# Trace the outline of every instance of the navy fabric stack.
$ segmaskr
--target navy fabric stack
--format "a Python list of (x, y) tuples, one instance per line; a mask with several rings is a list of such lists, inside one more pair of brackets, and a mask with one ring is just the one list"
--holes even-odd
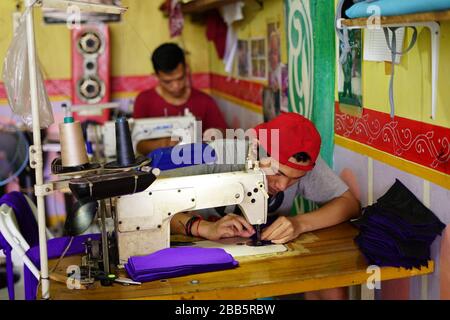
[(430, 258), (430, 247), (436, 236), (440, 235), (445, 226), (436, 216), (415, 197), (413, 193), (398, 180), (392, 186), (374, 205), (364, 208), (362, 217), (353, 223), (361, 230), (355, 241), (370, 265), (402, 267), (409, 269), (428, 265)]
[(218, 248), (176, 247), (178, 248), (169, 248), (163, 249), (146, 256), (138, 256), (130, 257), (125, 265), (125, 269), (129, 275), (134, 281), (143, 282), (175, 277), (185, 275), (229, 269), (237, 267), (238, 263), (232, 256), (222, 249)]

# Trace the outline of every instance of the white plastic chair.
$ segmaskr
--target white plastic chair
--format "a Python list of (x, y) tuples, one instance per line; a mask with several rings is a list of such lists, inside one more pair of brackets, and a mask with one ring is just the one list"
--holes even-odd
[[(14, 252), (19, 259), (19, 263), (25, 264), (35, 277), (39, 280), (40, 278), (40, 272), (39, 270), (28, 257), (26, 253), (30, 248), (30, 246), (21, 234), (13, 209), (7, 205), (5, 204), (0, 206), (0, 232), (12, 248), (12, 253)], [(25, 199), (26, 199), (34, 215), (35, 219), (37, 219), (37, 210), (35, 204), (25, 194)], [(54, 238), (50, 231), (46, 228), (47, 239), (51, 239)]]

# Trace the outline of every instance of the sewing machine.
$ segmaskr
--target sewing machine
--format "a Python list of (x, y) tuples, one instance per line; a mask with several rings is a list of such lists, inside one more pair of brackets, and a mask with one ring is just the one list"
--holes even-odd
[(122, 196), (117, 199), (115, 225), (119, 263), (124, 264), (130, 256), (146, 255), (161, 249), (170, 247), (170, 220), (176, 213), (232, 205), (238, 205), (249, 223), (255, 226), (258, 239), (260, 239), (260, 225), (266, 223), (267, 215), (267, 186), (265, 174), (258, 168), (258, 163), (249, 162), (245, 171), (166, 178), (158, 178), (143, 192)]
[[(180, 144), (192, 143), (200, 141), (200, 135), (197, 139), (198, 131), (196, 123), (196, 119), (186, 108), (183, 116), (162, 117), (135, 119), (130, 119), (128, 120), (130, 127), (133, 147), (136, 152), (136, 146), (138, 142), (143, 140), (170, 137), (176, 137), (180, 139)], [(113, 120), (105, 123), (102, 130), (104, 150), (104, 155), (106, 159), (110, 159), (115, 158), (116, 154), (115, 123)]]

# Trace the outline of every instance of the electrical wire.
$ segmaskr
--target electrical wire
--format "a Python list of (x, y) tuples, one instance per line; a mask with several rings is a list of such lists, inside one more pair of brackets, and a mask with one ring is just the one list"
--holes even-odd
[[(73, 236), (72, 236), (69, 241), (68, 245), (65, 248), (61, 255), (58, 259), (56, 263), (53, 268), (49, 271), (49, 276), (55, 271), (59, 264), (65, 256), (71, 245), (75, 237)], [(40, 276), (36, 289), (36, 293), (38, 292), (40, 287), (42, 278)]]

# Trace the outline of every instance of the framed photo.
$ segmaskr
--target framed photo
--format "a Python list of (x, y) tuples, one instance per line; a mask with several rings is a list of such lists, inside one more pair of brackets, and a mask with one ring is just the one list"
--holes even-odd
[(237, 72), (239, 77), (249, 77), (250, 75), (250, 62), (249, 41), (239, 39), (237, 45), (237, 66), (238, 72)]
[(269, 121), (274, 118), (280, 114), (280, 91), (278, 90), (273, 90), (272, 88), (268, 87), (264, 87), (262, 100), (263, 100), (263, 117), (265, 122)]
[(344, 58), (342, 58), (343, 52), (342, 54), (341, 45), (339, 45), (338, 78), (338, 96), (340, 105), (355, 107), (363, 107), (362, 86), (362, 35), (361, 30), (348, 30), (349, 44), (351, 48)]
[(267, 36), (268, 58), (268, 83), (269, 87), (275, 90), (281, 89), (282, 85), (282, 77), (281, 70), (282, 66), (281, 61), (281, 40), (279, 28), (279, 22), (272, 22), (267, 24)]
[(266, 79), (266, 73), (267, 75), (266, 68), (267, 58), (266, 54), (265, 39), (263, 38), (259, 38), (250, 40), (251, 54), (251, 77), (258, 79)]

